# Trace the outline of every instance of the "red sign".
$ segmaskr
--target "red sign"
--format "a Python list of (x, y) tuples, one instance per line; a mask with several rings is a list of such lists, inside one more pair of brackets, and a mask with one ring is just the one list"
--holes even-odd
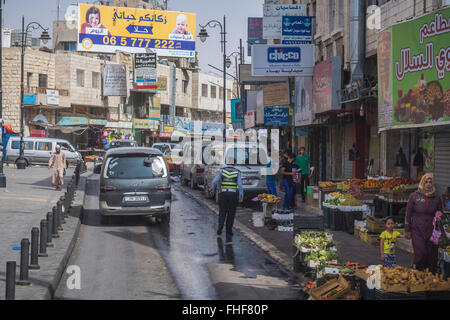
[(313, 84), (313, 113), (320, 113), (341, 108), (337, 100), (337, 95), (336, 90), (339, 90), (341, 85), (341, 57), (334, 56), (318, 64), (314, 67)]
[(162, 132), (159, 134), (160, 138), (171, 138), (172, 133), (170, 132)]
[(33, 137), (41, 137), (45, 138), (46, 136), (46, 131), (44, 130), (33, 129), (32, 131), (31, 129), (31, 133), (30, 136)]

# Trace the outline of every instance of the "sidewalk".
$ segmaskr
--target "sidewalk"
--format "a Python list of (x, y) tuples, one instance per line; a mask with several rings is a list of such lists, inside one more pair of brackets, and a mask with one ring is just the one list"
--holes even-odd
[[(51, 212), (53, 207), (66, 190), (67, 185), (73, 174), (75, 168), (71, 167), (65, 172), (63, 191), (56, 191), (51, 184), (51, 172), (45, 167), (28, 167), (24, 170), (19, 170), (11, 166), (10, 167), (4, 166), (4, 173), (7, 178), (7, 188), (0, 188), (0, 238), (1, 242), (0, 251), (0, 297), (4, 297), (5, 287), (6, 261), (16, 261), (17, 267), (17, 280), (20, 262), (20, 243), (23, 238), (28, 238), (31, 242), (31, 229), (34, 227), (39, 227), (41, 219), (45, 219), (47, 212)], [(13, 249), (19, 246), (19, 250)]]

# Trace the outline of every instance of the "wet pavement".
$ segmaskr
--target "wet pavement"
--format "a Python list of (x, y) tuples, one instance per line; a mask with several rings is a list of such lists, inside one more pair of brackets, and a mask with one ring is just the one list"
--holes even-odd
[(68, 265), (78, 265), (81, 270), (81, 289), (68, 289), (66, 285), (69, 274), (65, 274), (55, 295), (55, 299), (189, 299), (212, 300), (217, 299), (232, 300), (247, 299), (254, 300), (263, 299), (286, 300), (300, 298), (299, 289), (274, 261), (269, 258), (255, 245), (242, 235), (234, 234), (232, 245), (224, 245), (224, 237), (216, 237), (217, 216), (210, 210), (176, 187), (172, 188), (173, 196), (171, 222), (169, 227), (141, 218), (114, 219), (111, 225), (101, 225), (98, 209), (98, 176), (93, 176), (88, 182), (83, 223), (77, 244)]

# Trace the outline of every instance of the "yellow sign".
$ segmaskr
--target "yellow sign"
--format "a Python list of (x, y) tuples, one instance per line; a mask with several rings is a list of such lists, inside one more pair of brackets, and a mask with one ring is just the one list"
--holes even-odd
[(155, 97), (151, 98), (152, 105), (149, 106), (149, 119), (152, 120), (160, 120), (161, 116), (161, 105), (160, 101), (161, 101), (160, 97)]
[(167, 89), (167, 77), (158, 77), (157, 80), (157, 90), (164, 91), (168, 90)]
[(172, 126), (164, 126), (164, 132), (168, 133), (172, 133), (174, 131), (174, 127)]
[(146, 48), (154, 49), (158, 55), (162, 56), (191, 58), (195, 56), (196, 14), (170, 11), (163, 11), (84, 4), (79, 4), (78, 51), (100, 52), (113, 53), (118, 50), (134, 53), (146, 52)]

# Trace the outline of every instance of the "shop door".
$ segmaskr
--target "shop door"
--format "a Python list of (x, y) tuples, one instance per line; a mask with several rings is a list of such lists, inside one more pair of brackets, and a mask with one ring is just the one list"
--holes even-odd
[(442, 194), (450, 184), (450, 132), (444, 132), (440, 133), (435, 133), (435, 149), (434, 154), (435, 156), (434, 173), (436, 187), (438, 194)]
[(344, 126), (344, 147), (343, 154), (344, 170), (344, 174), (343, 178), (347, 179), (351, 179), (352, 178), (352, 174), (353, 162), (349, 160), (349, 150), (352, 148), (353, 144), (353, 129), (352, 124), (348, 124)]

